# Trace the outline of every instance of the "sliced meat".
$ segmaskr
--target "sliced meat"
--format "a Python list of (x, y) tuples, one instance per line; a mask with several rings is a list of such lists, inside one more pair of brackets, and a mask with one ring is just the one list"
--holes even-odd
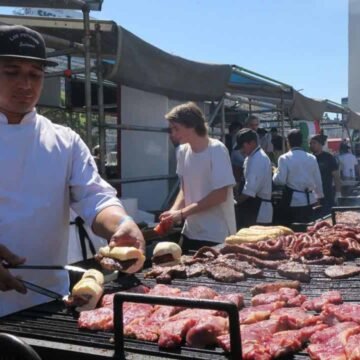
[(189, 330), (191, 328), (197, 323), (197, 320), (190, 318), (181, 319), (176, 321), (168, 321), (165, 323), (163, 325), (159, 331), (160, 331), (158, 343), (160, 348), (164, 348), (171, 349), (175, 348), (179, 346)]
[(244, 280), (245, 278), (244, 274), (240, 272), (234, 270), (225, 266), (219, 265), (215, 265), (209, 264), (206, 268), (206, 272), (208, 276), (216, 280), (216, 281), (233, 283), (236, 282)]
[(228, 331), (228, 321), (226, 318), (218, 316), (209, 316), (198, 321), (197, 324), (190, 328), (186, 336), (186, 343), (193, 347), (204, 348), (211, 345), (215, 345), (217, 342), (217, 337), (220, 336)]
[(351, 321), (360, 324), (360, 304), (349, 303), (345, 303), (340, 305), (336, 305), (330, 304), (324, 305), (323, 310), (321, 314), (324, 322), (332, 324), (334, 318), (335, 320), (342, 322), (347, 322)]
[(281, 308), (276, 310), (271, 313), (270, 319), (276, 319), (285, 316), (289, 319), (288, 320), (289, 326), (293, 329), (299, 329), (306, 326), (310, 326), (314, 325), (319, 322), (321, 322), (319, 315), (314, 315), (305, 311), (299, 307), (294, 307), (292, 308)]
[(324, 293), (319, 297), (314, 298), (306, 301), (301, 305), (303, 309), (307, 310), (320, 312), (326, 304), (341, 304), (343, 301), (341, 294), (337, 291), (330, 291)]
[(330, 266), (325, 269), (325, 274), (329, 277), (335, 279), (339, 279), (351, 277), (360, 274), (360, 267), (355, 265), (333, 265), (335, 266)]
[(283, 301), (287, 303), (290, 299), (295, 297), (299, 294), (297, 290), (296, 289), (286, 288), (280, 288), (280, 290), (276, 292), (261, 294), (259, 294), (253, 297), (251, 301), (252, 306), (262, 305), (265, 304), (269, 304), (278, 301)]
[(275, 292), (281, 289), (282, 288), (291, 288), (299, 290), (300, 288), (300, 282), (298, 281), (277, 281), (279, 282), (268, 283), (264, 283), (257, 285), (251, 289), (251, 293), (253, 296), (258, 294), (271, 292)]
[(241, 261), (239, 260), (235, 257), (230, 257), (226, 255), (222, 255), (212, 262), (212, 264), (220, 265), (228, 267), (236, 271), (244, 273), (248, 276), (251, 277), (261, 277), (263, 276), (263, 272), (261, 269), (257, 268), (245, 261)]
[(79, 328), (83, 328), (91, 330), (96, 330), (109, 331), (113, 330), (113, 318), (114, 316), (113, 309), (106, 307), (96, 309), (87, 311), (81, 311), (78, 321)]
[(306, 264), (319, 265), (327, 265), (342, 264), (344, 260), (345, 259), (341, 257), (329, 256), (325, 256), (325, 255), (320, 258), (312, 259), (308, 259), (305, 257), (301, 257), (301, 259), (302, 263)]
[(273, 303), (262, 305), (248, 307), (240, 311), (239, 314), (240, 323), (243, 324), (250, 324), (261, 321), (266, 320), (270, 318), (271, 313), (277, 309), (282, 308), (285, 304), (286, 303), (282, 301), (278, 301)]
[(307, 265), (298, 263), (293, 261), (289, 261), (288, 263), (282, 264), (278, 266), (277, 270), (279, 274), (280, 275), (290, 279), (297, 280), (304, 282), (309, 282), (310, 280), (310, 270), (308, 266)]

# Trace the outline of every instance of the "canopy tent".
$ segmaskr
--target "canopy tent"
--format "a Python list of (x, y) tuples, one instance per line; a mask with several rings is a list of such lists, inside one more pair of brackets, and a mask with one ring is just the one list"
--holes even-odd
[(119, 26), (118, 31), (118, 56), (115, 63), (110, 71), (104, 76), (109, 80), (146, 91), (158, 93), (166, 95), (171, 98), (182, 100), (220, 100), (224, 94), (224, 91), (232, 70), (231, 65), (217, 65), (201, 63), (192, 61), (173, 55), (169, 54), (146, 42), (125, 29)]
[[(339, 104), (326, 100), (316, 100), (305, 96), (294, 90), (291, 86), (239, 66), (226, 64), (220, 65), (209, 64), (192, 61), (167, 53), (148, 43), (111, 21), (90, 20), (89, 26), (92, 37), (90, 52), (92, 57), (97, 56), (95, 33), (100, 34), (101, 52), (101, 58), (106, 64), (104, 78), (113, 82), (142, 90), (166, 95), (171, 98), (181, 100), (210, 101), (217, 101), (223, 98), (226, 93), (233, 96), (240, 95), (248, 98), (275, 104), (282, 110), (286, 110), (291, 118), (312, 121), (321, 119), (324, 112), (335, 112), (348, 114), (348, 126), (353, 127), (360, 127), (360, 116)], [(49, 47), (56, 49), (54, 55), (71, 53), (77, 55), (83, 54), (83, 43), (84, 30), (83, 19), (55, 19), (36, 17), (12, 16), (0, 15), (0, 23), (20, 24), (34, 28), (43, 34)]]

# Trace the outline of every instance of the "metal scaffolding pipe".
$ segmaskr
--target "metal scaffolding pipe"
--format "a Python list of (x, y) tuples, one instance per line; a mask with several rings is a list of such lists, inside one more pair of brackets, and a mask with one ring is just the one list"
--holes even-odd
[(212, 127), (216, 117), (224, 102), (224, 96), (219, 102), (216, 107), (213, 113), (212, 113), (208, 123), (209, 123), (209, 127)]
[(103, 73), (102, 59), (101, 54), (101, 33), (99, 25), (97, 23), (96, 28), (96, 39), (97, 61), (97, 69), (98, 91), (98, 112), (99, 134), (100, 158), (100, 171), (103, 177), (107, 178), (106, 177), (105, 159), (106, 153), (106, 132), (105, 127), (104, 98)]
[(87, 144), (90, 149), (92, 148), (92, 111), (91, 107), (92, 103), (91, 94), (91, 70), (90, 47), (90, 36), (91, 38), (90, 29), (90, 12), (88, 7), (85, 7), (81, 10), (83, 11), (84, 29), (84, 37), (83, 41), (85, 50), (85, 96), (86, 118), (86, 140)]
[(225, 101), (222, 102), (221, 115), (221, 141), (225, 143)]
[(138, 125), (122, 124), (103, 124), (104, 128), (110, 129), (114, 129), (129, 130), (136, 131), (155, 132), (163, 132), (167, 133), (169, 131), (167, 128), (157, 127), (151, 127)]

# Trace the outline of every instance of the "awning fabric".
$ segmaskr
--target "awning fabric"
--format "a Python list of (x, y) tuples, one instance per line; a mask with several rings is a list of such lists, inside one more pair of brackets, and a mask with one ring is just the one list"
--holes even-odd
[(155, 47), (136, 36), (120, 26), (118, 32), (118, 56), (111, 72), (107, 73), (106, 78), (117, 83), (147, 91), (166, 95), (171, 98), (190, 100), (220, 100), (224, 94), (226, 86), (230, 78), (232, 67), (229, 65), (213, 65), (191, 61), (180, 57), (169, 54)]
[(325, 102), (312, 99), (305, 96), (294, 90), (293, 98), (293, 102), (289, 109), (290, 114), (293, 119), (307, 120), (310, 121), (321, 120), (326, 107)]

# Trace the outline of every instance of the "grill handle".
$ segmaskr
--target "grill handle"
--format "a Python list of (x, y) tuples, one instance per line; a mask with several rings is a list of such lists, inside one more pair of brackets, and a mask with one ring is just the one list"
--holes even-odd
[(334, 206), (336, 207), (332, 207), (331, 212), (331, 216), (333, 225), (337, 224), (336, 223), (336, 212), (354, 211), (360, 211), (360, 206)]
[(115, 345), (115, 357), (119, 359), (124, 359), (125, 357), (124, 345), (123, 312), (123, 306), (124, 302), (144, 303), (149, 304), (171, 306), (180, 306), (190, 308), (206, 309), (224, 311), (228, 314), (230, 323), (229, 322), (230, 340), (230, 359), (237, 360), (241, 360), (242, 358), (241, 340), (239, 318), (238, 310), (235, 304), (230, 302), (199, 299), (175, 298), (171, 298), (163, 296), (155, 296), (140, 294), (124, 293), (120, 292), (115, 294), (114, 301), (114, 313)]

